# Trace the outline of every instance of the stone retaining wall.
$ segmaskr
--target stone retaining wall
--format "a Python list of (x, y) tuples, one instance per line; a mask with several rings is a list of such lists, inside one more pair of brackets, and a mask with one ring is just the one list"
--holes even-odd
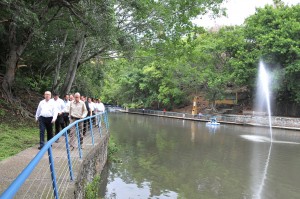
[[(224, 123), (241, 125), (262, 126), (269, 126), (269, 120), (268, 116), (248, 115), (233, 115), (227, 114), (217, 115), (201, 115), (203, 116), (194, 115), (186, 113), (168, 112), (158, 111), (154, 110), (132, 109), (127, 109), (126, 113), (142, 114), (162, 117), (166, 117), (182, 119), (188, 120), (203, 121), (205, 122), (210, 120), (211, 117), (216, 117), (219, 123)], [(276, 116), (272, 116), (271, 119), (272, 127), (274, 128), (278, 128), (296, 130), (300, 130), (300, 118), (284, 117)]]
[[(263, 126), (269, 126), (269, 120), (268, 116), (259, 116), (241, 115), (227, 115), (225, 116), (221, 116), (219, 120), (221, 123), (221, 121), (228, 122), (233, 122), (239, 124)], [(281, 117), (279, 116), (271, 116), (271, 121), (272, 127), (277, 128), (283, 128), (288, 129), (299, 130), (300, 128), (300, 118)]]
[(88, 183), (92, 182), (93, 178), (98, 174), (100, 174), (103, 168), (107, 161), (108, 146), (109, 138), (109, 134), (104, 134), (99, 144), (94, 147), (93, 149), (88, 152), (87, 156), (83, 159), (76, 181), (74, 194), (76, 199), (80, 199), (85, 198), (85, 192), (84, 194), (85, 187)]

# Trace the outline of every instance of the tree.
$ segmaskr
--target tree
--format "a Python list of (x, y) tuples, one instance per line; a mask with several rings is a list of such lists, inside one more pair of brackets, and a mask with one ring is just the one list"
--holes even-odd
[(263, 8), (257, 9), (256, 14), (248, 18), (245, 23), (245, 37), (248, 42), (247, 57), (254, 57), (256, 58), (251, 60), (252, 68), (257, 68), (259, 59), (262, 59), (276, 75), (273, 83), (275, 95), (278, 101), (285, 102), (281, 105), (286, 106), (292, 102), (300, 103), (300, 84), (299, 80), (300, 68), (300, 52), (299, 48), (300, 44), (299, 36), (300, 28), (300, 5), (292, 6), (286, 6), (278, 2), (275, 6), (268, 5)]
[[(43, 2), (38, 3), (33, 1), (1, 1), (0, 5), (4, 8), (1, 12), (1, 21), (2, 31), (6, 31), (1, 35), (5, 35), (7, 40), (8, 48), (6, 52), (6, 57), (4, 61), (5, 63), (6, 69), (2, 85), (3, 93), (8, 100), (12, 101), (11, 89), (14, 82), (15, 76), (16, 71), (21, 57), (28, 44), (30, 43), (35, 31), (42, 28), (52, 21), (53, 17), (58, 13), (59, 9), (55, 4), (53, 8), (49, 6), (51, 5)], [(4, 63), (0, 64), (3, 68)]]
[[(48, 27), (53, 27), (61, 21), (69, 21), (59, 28), (72, 30), (73, 36), (68, 36), (66, 40), (67, 45), (70, 39), (74, 41), (71, 54), (68, 63), (64, 62), (61, 51), (54, 53), (57, 57), (56, 75), (53, 75), (57, 78), (62, 62), (69, 66), (67, 72), (65, 80), (62, 85), (61, 92), (68, 92), (73, 82), (78, 67), (96, 57), (108, 53), (116, 53), (128, 56), (133, 48), (135, 42), (146, 41), (156, 42), (163, 38), (168, 40), (173, 39), (177, 39), (192, 29), (192, 24), (190, 19), (209, 10), (216, 12), (220, 10), (219, 5), (223, 0), (213, 1), (209, 0), (203, 1), (198, 0), (186, 1), (173, 0), (155, 1), (151, 0), (147, 1), (142, 0), (136, 1), (127, 0), (117, 1), (106, 0), (96, 1), (81, 1), (77, 0), (59, 1), (55, 0), (43, 1), (12, 1), (2, 1), (0, 5), (4, 8), (1, 12), (1, 34), (8, 39), (9, 51), (2, 51), (3, 53), (1, 66), (5, 74), (2, 86), (3, 92), (10, 100), (12, 97), (11, 87), (12, 88), (17, 70), (17, 65), (20, 61), (25, 50), (35, 36), (36, 41), (38, 41), (38, 37), (44, 34), (36, 34), (42, 32)], [(57, 80), (53, 80), (53, 88), (57, 88)], [(5, 38), (2, 43), (6, 43)], [(54, 37), (51, 41), (55, 41)], [(8, 59), (4, 60), (6, 56)]]

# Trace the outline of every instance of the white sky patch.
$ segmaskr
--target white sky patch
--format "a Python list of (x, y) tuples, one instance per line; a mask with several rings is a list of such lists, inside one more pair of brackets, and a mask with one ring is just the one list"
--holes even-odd
[[(224, 7), (227, 9), (227, 17), (221, 17), (216, 19), (212, 19), (209, 15), (209, 14), (202, 17), (202, 18), (198, 17), (197, 19), (193, 20), (193, 23), (207, 28), (226, 25), (239, 25), (243, 24), (245, 19), (255, 13), (256, 8), (261, 8), (268, 4), (273, 6), (273, 0), (229, 0), (223, 3)], [(300, 0), (283, 0), (284, 3), (288, 5), (295, 5), (300, 4)]]

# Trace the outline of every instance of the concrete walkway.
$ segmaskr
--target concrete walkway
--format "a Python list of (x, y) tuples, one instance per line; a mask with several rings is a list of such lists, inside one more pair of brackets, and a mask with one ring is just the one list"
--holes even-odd
[[(79, 157), (79, 151), (76, 147), (71, 153), (71, 158), (74, 177), (73, 181), (70, 180), (70, 175), (67, 156), (65, 140), (64, 136), (60, 137), (60, 142), (52, 144), (54, 164), (59, 195), (60, 198), (74, 198), (74, 186), (83, 160), (91, 150), (101, 140), (99, 127), (93, 128), (94, 138), (94, 145), (93, 147), (91, 134), (89, 133), (84, 137), (84, 141), (82, 153), (82, 158)], [(52, 181), (49, 164), (48, 153), (46, 152), (37, 166), (22, 186), (15, 196), (15, 198), (54, 198), (53, 194)], [(0, 193), (2, 194), (30, 162), (36, 155), (39, 151), (38, 146), (34, 146), (23, 151), (14, 156), (11, 157), (0, 162)], [(107, 133), (106, 129), (102, 128), (101, 131), (103, 135)]]

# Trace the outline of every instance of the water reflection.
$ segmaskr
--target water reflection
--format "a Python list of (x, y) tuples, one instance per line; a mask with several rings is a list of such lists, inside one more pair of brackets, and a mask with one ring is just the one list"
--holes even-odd
[[(180, 120), (122, 114), (110, 114), (111, 133), (122, 150), (118, 154), (124, 163), (109, 165), (106, 176), (102, 173), (101, 198), (186, 198), (190, 199), (197, 198), (253, 198), (259, 195), (259, 187), (263, 187), (261, 193), (261, 198), (297, 198), (300, 193), (297, 185), (300, 181), (300, 175), (298, 171), (300, 167), (300, 145), (294, 144), (273, 144), (271, 151), (269, 142), (255, 142), (242, 138), (241, 135), (249, 135), (267, 137), (267, 133), (258, 128), (240, 126), (222, 125), (213, 132), (205, 126), (205, 123)], [(299, 142), (299, 133), (274, 130), (274, 139), (286, 142)], [(269, 153), (270, 159), (265, 173), (266, 161)]]
[(178, 194), (172, 191), (165, 190), (159, 195), (152, 195), (151, 190), (151, 183), (147, 182), (142, 182), (142, 183), (138, 185), (134, 183), (129, 183), (125, 182), (122, 178), (115, 178), (113, 182), (111, 182), (109, 187), (108, 188), (107, 192), (110, 193), (109, 198), (160, 198), (177, 198)]
[(209, 129), (209, 133), (213, 134), (216, 133), (217, 129), (221, 126), (213, 125), (208, 125), (210, 126), (205, 126)]
[[(266, 178), (267, 176), (269, 165), (271, 155), (272, 147), (272, 142), (270, 142), (270, 145), (268, 155), (266, 159), (265, 168), (264, 166), (263, 173), (261, 183), (260, 182), (259, 187), (257, 193), (255, 194), (254, 195), (255, 198), (260, 199), (262, 198), (262, 193), (265, 183)], [(272, 138), (271, 139), (272, 141)]]
[[(284, 141), (278, 140), (273, 140), (271, 143), (271, 138), (265, 137), (266, 136), (252, 135), (241, 135), (241, 137), (250, 141), (261, 143), (265, 143), (269, 144), (268, 154), (266, 155), (265, 160), (265, 166), (261, 165), (263, 159), (265, 158), (260, 155), (265, 151), (266, 153), (265, 149), (261, 149), (257, 144), (253, 151), (253, 156), (254, 162), (253, 160), (253, 167), (256, 169), (253, 169), (253, 177), (252, 182), (253, 198), (261, 199), (264, 190), (265, 182), (267, 178), (269, 166), (269, 163), (271, 159), (272, 148), (273, 144), (300, 144), (299, 142)], [(255, 156), (259, 158), (254, 159)], [(261, 183), (256, 183), (259, 182)]]

